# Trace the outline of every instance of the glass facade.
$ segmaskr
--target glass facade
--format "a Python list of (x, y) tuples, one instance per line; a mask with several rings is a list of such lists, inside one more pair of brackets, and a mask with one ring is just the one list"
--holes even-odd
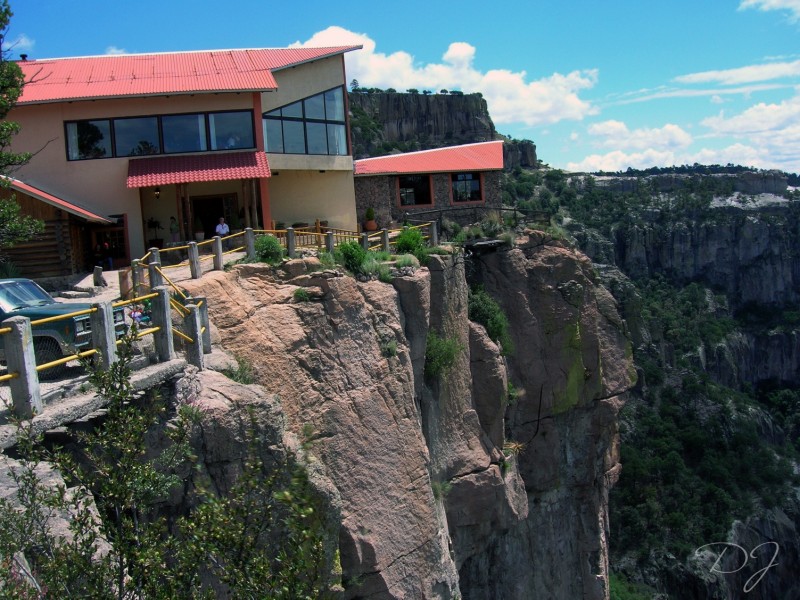
[(221, 112), (199, 113), (75, 121), (65, 123), (67, 154), (68, 160), (80, 160), (117, 157), (243, 149), (255, 148), (255, 132), (252, 111), (229, 111)]
[(272, 153), (325, 155), (348, 155), (343, 88), (338, 87), (262, 114), (266, 151)]
[(452, 196), (453, 202), (475, 202), (483, 200), (480, 173), (460, 173), (452, 174)]

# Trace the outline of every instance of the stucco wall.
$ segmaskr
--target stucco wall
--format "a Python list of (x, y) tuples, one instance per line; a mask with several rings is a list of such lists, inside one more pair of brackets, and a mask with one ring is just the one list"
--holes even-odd
[(312, 223), (317, 219), (328, 221), (330, 227), (355, 230), (357, 224), (354, 199), (353, 171), (328, 171), (321, 173), (314, 171), (287, 171), (283, 170), (269, 179), (269, 190), (273, 219), (288, 225), (298, 221)]

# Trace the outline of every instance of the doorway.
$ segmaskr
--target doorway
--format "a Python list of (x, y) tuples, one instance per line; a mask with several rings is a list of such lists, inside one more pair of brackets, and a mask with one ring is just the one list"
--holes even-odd
[(191, 206), (194, 217), (194, 222), (193, 226), (196, 233), (197, 222), (199, 222), (205, 235), (205, 239), (209, 239), (215, 235), (215, 230), (220, 217), (225, 217), (227, 222), (230, 222), (230, 217), (231, 211), (237, 209), (237, 196), (234, 192), (233, 194), (202, 196), (193, 196), (191, 199)]

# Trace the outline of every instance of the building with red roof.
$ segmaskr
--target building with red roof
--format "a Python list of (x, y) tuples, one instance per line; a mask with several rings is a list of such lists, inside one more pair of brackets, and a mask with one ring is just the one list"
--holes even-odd
[(18, 61), (27, 82), (9, 119), (22, 127), (13, 142), (12, 151), (34, 153), (30, 162), (15, 172), (16, 191), (81, 220), (86, 238), (77, 248), (112, 242), (118, 267), (167, 237), (170, 216), (178, 220), (180, 240), (193, 239), (196, 232), (211, 235), (221, 215), (234, 227), (270, 228), (274, 220), (286, 222), (325, 220), (333, 227), (356, 229), (354, 170), (350, 144), (344, 54), (361, 46), (319, 48), (252, 49), (86, 57)]
[(481, 209), (501, 206), (500, 178), (503, 167), (503, 141), (492, 141), (363, 159), (355, 161), (355, 183), (357, 211), (362, 221), (368, 207), (374, 208), (378, 227), (384, 227), (393, 222), (400, 222), (415, 215), (431, 220), (444, 216), (454, 221), (479, 220), (474, 218)]

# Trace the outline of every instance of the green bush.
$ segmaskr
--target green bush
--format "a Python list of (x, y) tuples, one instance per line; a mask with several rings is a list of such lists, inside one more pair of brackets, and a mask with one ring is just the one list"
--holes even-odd
[(298, 287), (293, 293), (293, 297), (296, 302), (308, 302), (312, 299), (309, 293), (306, 289), (302, 287)]
[(360, 273), (363, 264), (367, 257), (367, 251), (357, 242), (353, 241), (343, 243), (338, 246), (335, 253), (337, 260), (349, 271), (353, 273)]
[(248, 360), (237, 356), (236, 358), (237, 366), (226, 368), (221, 371), (225, 376), (232, 380), (242, 384), (251, 384), (255, 382), (255, 377), (252, 365)]
[(403, 254), (396, 259), (395, 263), (398, 268), (412, 267), (417, 268), (420, 264), (418, 259), (412, 254)]
[(513, 343), (510, 336), (508, 319), (497, 302), (479, 286), (469, 292), (468, 309), (469, 319), (484, 326), (490, 338), (501, 346), (503, 354), (513, 354)]
[(420, 230), (418, 229), (404, 229), (397, 237), (395, 242), (396, 252), (398, 254), (405, 254), (407, 253), (417, 255), (418, 251), (425, 247), (425, 240)]
[(462, 350), (462, 347), (457, 340), (450, 338), (442, 338), (434, 332), (429, 332), (427, 339), (424, 372), (427, 377), (434, 378), (447, 373), (453, 367), (458, 356)]
[(256, 236), (255, 243), (255, 250), (256, 256), (259, 261), (274, 264), (279, 262), (283, 259), (284, 250), (280, 242), (275, 236), (269, 235)]

